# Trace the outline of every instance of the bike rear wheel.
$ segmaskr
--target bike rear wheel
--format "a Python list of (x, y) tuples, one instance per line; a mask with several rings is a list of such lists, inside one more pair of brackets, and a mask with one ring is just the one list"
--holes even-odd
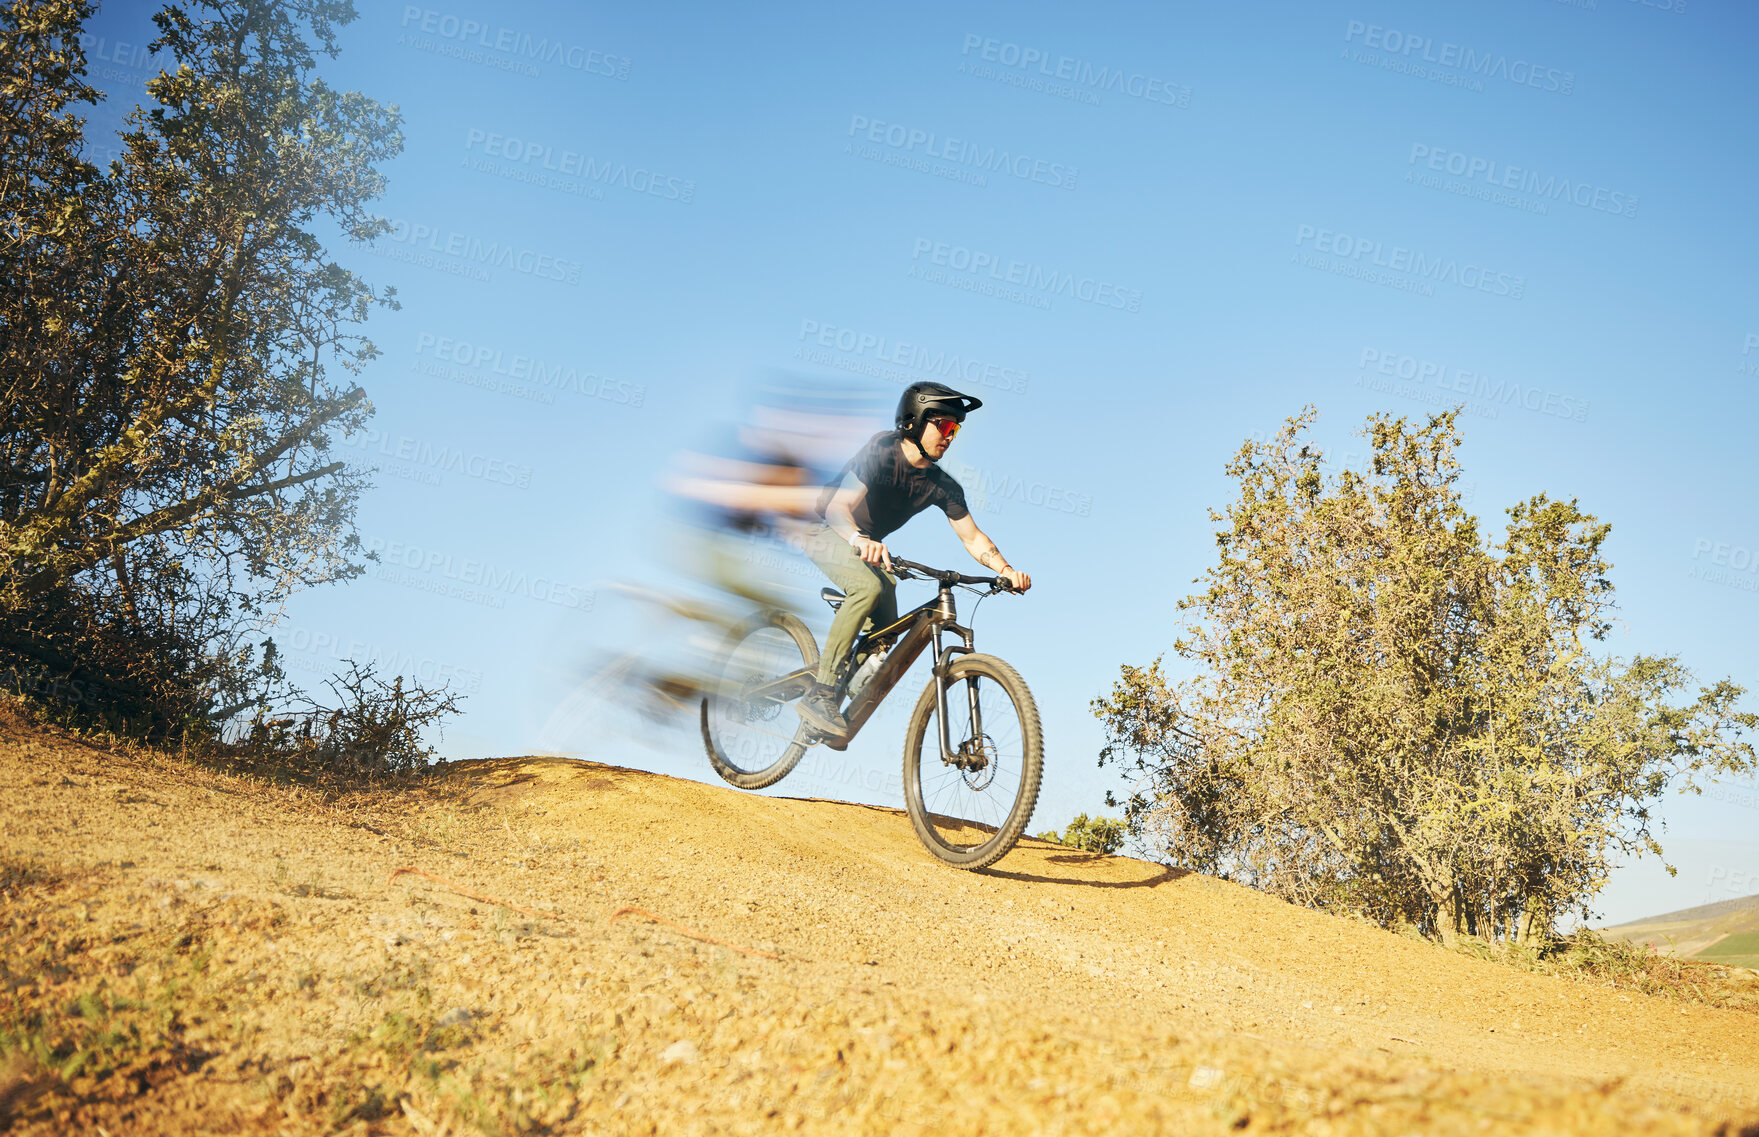
[[(1042, 776), (1042, 733), (1037, 707), (1026, 684), (1013, 667), (997, 657), (975, 653), (956, 656), (945, 679), (933, 677), (919, 699), (907, 729), (903, 778), (907, 810), (918, 838), (939, 860), (964, 869), (979, 869), (995, 863), (1011, 850), (1031, 819)], [(954, 763), (945, 763), (940, 752), (936, 685), (944, 682), (947, 687), (949, 739), (958, 757)], [(971, 712), (973, 684), (982, 732), (975, 731)]]
[(799, 618), (779, 610), (764, 610), (741, 623), (728, 634), (701, 706), (701, 730), (709, 761), (719, 776), (740, 789), (760, 789), (775, 783), (788, 774), (800, 760), (813, 736), (795, 711), (795, 700), (809, 687), (795, 682), (792, 696), (773, 687), (779, 679), (816, 666), (820, 652), (812, 633)]

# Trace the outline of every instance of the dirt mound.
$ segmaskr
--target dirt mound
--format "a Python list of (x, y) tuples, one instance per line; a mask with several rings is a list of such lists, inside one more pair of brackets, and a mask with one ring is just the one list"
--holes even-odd
[(1030, 840), (987, 873), (959, 873), (928, 859), (899, 812), (825, 801), (769, 798), (612, 767), (540, 758), (458, 763), (434, 789), (329, 799), (148, 757), (117, 756), (14, 724), (0, 724), (0, 1125), (23, 1133), (488, 1132), (1248, 1132), (1405, 1133), (1556, 1132), (1759, 1133), (1759, 1017), (1572, 984), (1476, 961), (1203, 877)]

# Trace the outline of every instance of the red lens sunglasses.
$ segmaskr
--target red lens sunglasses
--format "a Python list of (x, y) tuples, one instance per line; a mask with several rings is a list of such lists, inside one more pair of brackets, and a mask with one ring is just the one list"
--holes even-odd
[(949, 417), (932, 417), (927, 420), (929, 424), (935, 426), (943, 438), (950, 441), (955, 437), (961, 427), (961, 422), (957, 419)]

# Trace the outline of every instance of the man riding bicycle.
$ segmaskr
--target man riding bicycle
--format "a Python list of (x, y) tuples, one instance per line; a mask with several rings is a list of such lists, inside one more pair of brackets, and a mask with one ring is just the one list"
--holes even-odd
[(825, 489), (818, 507), (824, 521), (805, 536), (804, 551), (846, 596), (830, 627), (818, 665), (813, 689), (798, 705), (800, 718), (822, 734), (835, 738), (847, 733), (847, 723), (839, 708), (838, 670), (866, 623), (880, 629), (897, 620), (894, 577), (885, 538), (930, 505), (941, 508), (970, 555), (1018, 591), (1030, 589), (1031, 577), (1013, 568), (971, 517), (961, 486), (938, 465), (968, 412), (982, 406), (981, 401), (935, 382), (918, 382), (905, 389), (895, 414), (895, 429), (873, 436)]

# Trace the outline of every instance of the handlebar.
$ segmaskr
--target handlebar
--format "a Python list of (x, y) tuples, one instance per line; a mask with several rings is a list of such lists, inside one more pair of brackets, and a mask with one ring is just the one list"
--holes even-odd
[(891, 555), (890, 562), (900, 579), (909, 579), (916, 577), (935, 580), (944, 586), (958, 584), (988, 586), (994, 592), (1010, 592), (1014, 591), (1005, 579), (998, 576), (974, 576), (951, 570), (938, 569)]

